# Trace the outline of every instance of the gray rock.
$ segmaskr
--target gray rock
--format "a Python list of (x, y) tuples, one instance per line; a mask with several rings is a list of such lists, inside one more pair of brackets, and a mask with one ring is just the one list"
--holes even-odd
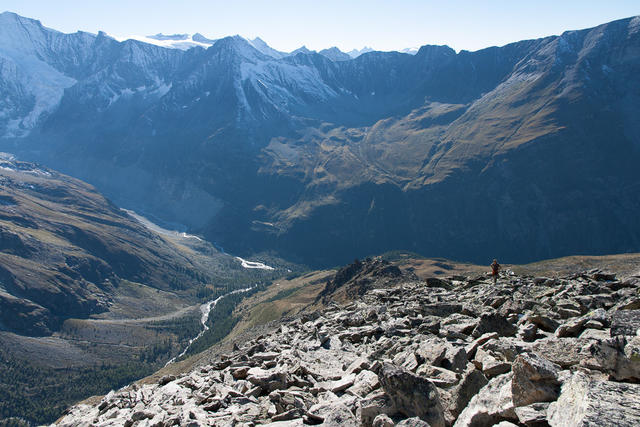
[(484, 334), (493, 332), (497, 333), (501, 336), (514, 336), (518, 330), (516, 326), (507, 321), (506, 317), (494, 312), (490, 313), (483, 313), (480, 317), (480, 321), (471, 334), (475, 337), (479, 337)]
[(438, 391), (434, 384), (425, 378), (419, 376), (388, 363), (384, 363), (379, 374), (380, 381), (384, 390), (390, 397), (398, 411), (409, 417), (416, 416), (427, 422), (433, 427), (444, 426), (444, 418), (443, 409), (440, 400)]
[(247, 380), (256, 386), (258, 386), (270, 392), (274, 390), (287, 388), (289, 384), (290, 380), (289, 376), (287, 372), (279, 369), (265, 370), (261, 368), (254, 367), (249, 370), (247, 374)]
[(334, 381), (327, 384), (327, 389), (335, 393), (343, 391), (352, 386), (354, 383), (356, 376), (355, 374), (349, 374), (338, 380)]
[(467, 369), (462, 375), (457, 384), (440, 391), (441, 402), (445, 411), (445, 417), (447, 424), (452, 424), (474, 396), (488, 383), (487, 377), (472, 364), (468, 364)]
[(550, 404), (548, 411), (548, 421), (551, 426), (573, 426), (577, 427), (586, 426), (607, 426), (628, 427), (637, 426), (640, 421), (640, 384), (634, 384), (592, 380), (585, 374), (578, 372), (571, 377), (562, 387), (562, 391), (558, 400)]
[(607, 322), (606, 310), (599, 308), (588, 314), (579, 318), (570, 320), (558, 327), (554, 334), (558, 337), (576, 337), (585, 329), (588, 322), (598, 321), (601, 329)]
[(477, 338), (471, 343), (466, 346), (465, 349), (468, 358), (473, 358), (478, 347), (490, 340), (495, 339), (499, 337), (498, 333), (494, 332), (490, 332), (484, 334)]
[(539, 339), (532, 343), (530, 350), (538, 354), (543, 355), (548, 360), (560, 366), (565, 369), (578, 364), (584, 359), (589, 358), (590, 354), (588, 349), (590, 342), (589, 340), (574, 338), (555, 338)]
[(445, 317), (450, 315), (454, 313), (460, 313), (462, 309), (462, 304), (449, 303), (441, 302), (443, 303), (430, 304), (426, 304), (421, 307), (421, 313), (426, 316), (432, 316)]
[(416, 351), (416, 354), (424, 363), (435, 366), (439, 366), (444, 358), (447, 352), (447, 343), (439, 339), (431, 339), (421, 343)]
[(527, 322), (519, 326), (517, 337), (527, 342), (531, 342), (535, 340), (538, 332), (538, 328), (534, 323)]
[(511, 386), (512, 374), (508, 373), (494, 378), (474, 396), (455, 422), (453, 427), (482, 426), (489, 426), (503, 420), (510, 420), (517, 421), (517, 418), (512, 400)]
[(393, 427), (396, 425), (393, 421), (388, 415), (384, 414), (379, 414), (381, 415), (376, 416), (372, 424), (373, 427)]
[(378, 377), (374, 372), (366, 370), (362, 370), (355, 378), (352, 386), (347, 389), (347, 392), (357, 396), (364, 397), (371, 393), (374, 390), (380, 387), (380, 383)]
[[(268, 423), (262, 424), (261, 427), (300, 427), (304, 426), (304, 423), (302, 419), (295, 419), (297, 420), (283, 421), (279, 421)], [(233, 423), (229, 422), (228, 425), (233, 425)], [(166, 425), (172, 425), (170, 424), (163, 424)]]
[(441, 362), (440, 366), (446, 369), (456, 372), (461, 372), (465, 370), (468, 360), (467, 354), (465, 348), (461, 346), (448, 345), (444, 358)]
[(519, 422), (527, 426), (533, 427), (544, 426), (548, 426), (547, 419), (547, 410), (549, 406), (549, 403), (533, 403), (533, 404), (525, 406), (515, 408), (515, 412), (518, 418)]
[(370, 368), (370, 364), (368, 360), (367, 359), (362, 357), (358, 357), (357, 359), (350, 364), (346, 370), (347, 375), (348, 374), (357, 374), (361, 371)]
[(611, 324), (611, 336), (623, 335), (628, 336), (634, 336), (638, 335), (638, 330), (640, 327), (640, 310), (618, 310), (613, 313)]
[[(524, 320), (534, 324), (539, 328), (545, 331), (550, 332), (555, 332), (559, 325), (557, 321), (547, 315), (530, 313), (523, 318)], [(523, 320), (520, 321), (523, 322)]]
[(361, 426), (371, 426), (377, 416), (383, 414), (390, 415), (394, 415), (397, 411), (393, 402), (389, 396), (384, 391), (377, 391), (379, 392), (374, 392), (362, 399), (356, 412), (356, 417)]
[(414, 417), (403, 420), (396, 424), (396, 427), (431, 427), (431, 425), (417, 417)]
[(324, 421), (322, 425), (329, 427), (339, 427), (344, 426), (349, 427), (353, 426), (354, 427), (358, 426), (355, 416), (353, 414), (346, 405), (340, 402), (332, 402), (328, 403), (321, 403), (313, 406), (309, 409), (309, 413), (312, 413), (322, 418)]
[(614, 379), (619, 381), (628, 380), (632, 380), (636, 381), (640, 380), (640, 337), (630, 337), (629, 341), (623, 336), (617, 336), (609, 339), (594, 342), (588, 347), (591, 357), (584, 360), (582, 364), (588, 368), (597, 369), (609, 374)]
[(479, 319), (458, 313), (454, 313), (449, 316), (440, 323), (440, 334), (446, 336), (454, 334), (470, 335), (475, 328), (479, 325), (480, 321)]
[(438, 387), (449, 387), (458, 383), (460, 379), (460, 375), (454, 372), (444, 368), (436, 367), (427, 364), (423, 364), (416, 370), (416, 374), (428, 378), (432, 382)]
[(513, 375), (512, 384), (512, 397), (514, 405), (518, 407), (532, 404), (538, 402), (550, 402), (556, 400), (560, 391), (560, 382), (558, 378), (560, 367), (535, 354), (522, 354), (517, 357), (512, 366)]
[(587, 340), (606, 340), (610, 338), (610, 330), (608, 329), (601, 330), (593, 329), (585, 329), (579, 336), (580, 339)]

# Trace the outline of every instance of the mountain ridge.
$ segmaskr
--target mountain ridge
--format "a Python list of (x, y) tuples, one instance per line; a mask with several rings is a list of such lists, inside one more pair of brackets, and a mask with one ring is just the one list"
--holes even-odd
[[(631, 167), (638, 154), (634, 118), (640, 97), (634, 88), (639, 17), (634, 17), (587, 29), (470, 52), (456, 52), (445, 46), (424, 46), (415, 54), (369, 52), (348, 61), (335, 62), (315, 52), (276, 59), (262, 54), (241, 38), (224, 38), (207, 50), (172, 51), (131, 41), (120, 44), (103, 36), (95, 45), (96, 64), (73, 71), (82, 80), (65, 90), (61, 103), (30, 131), (26, 125), (19, 131), (30, 135), (17, 139), (4, 126), (2, 147), (90, 181), (122, 205), (143, 209), (199, 232), (242, 255), (271, 249), (309, 264), (326, 265), (354, 256), (405, 248), (435, 256), (479, 261), (489, 249), (518, 262), (580, 252), (604, 253), (637, 250), (640, 231), (628, 221), (640, 208), (624, 195), (638, 184)], [(32, 107), (18, 85), (2, 89), (15, 104), (5, 116), (19, 116)], [(605, 204), (620, 205), (625, 213), (608, 219), (594, 201), (600, 197)], [(304, 247), (310, 236), (335, 259), (319, 258)], [(491, 230), (505, 230), (506, 240), (492, 234)], [(595, 214), (594, 220), (580, 213), (586, 208)], [(500, 194), (492, 207), (490, 194)], [(535, 218), (527, 208), (541, 211)], [(467, 249), (461, 242), (475, 242)]]

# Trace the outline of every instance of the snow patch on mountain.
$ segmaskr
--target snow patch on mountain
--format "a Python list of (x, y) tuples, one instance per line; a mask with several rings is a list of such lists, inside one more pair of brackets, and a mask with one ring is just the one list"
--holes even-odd
[[(3, 65), (0, 69), (0, 80), (5, 83), (10, 81), (14, 90), (27, 94), (27, 98), (31, 99), (30, 105), (4, 105), (0, 102), (0, 121), (4, 117), (11, 118), (6, 121), (3, 137), (22, 137), (27, 135), (36, 125), (42, 115), (52, 111), (58, 106), (65, 90), (75, 84), (76, 80), (63, 74), (45, 62), (32, 55), (14, 52), (11, 56), (0, 47), (0, 61)], [(29, 111), (25, 116), (13, 117), (16, 108), (25, 109)]]
[(293, 103), (300, 99), (301, 93), (316, 100), (327, 100), (338, 95), (333, 89), (326, 85), (316, 69), (308, 66), (290, 64), (278, 61), (259, 61), (255, 62), (245, 62), (240, 65), (241, 76), (240, 81), (250, 81), (258, 92), (263, 94), (268, 101), (276, 106)]

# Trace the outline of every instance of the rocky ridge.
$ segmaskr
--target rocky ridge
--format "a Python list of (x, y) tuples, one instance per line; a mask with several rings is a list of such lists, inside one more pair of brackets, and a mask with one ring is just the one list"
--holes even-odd
[(182, 375), (162, 377), (156, 384), (132, 385), (110, 393), (95, 406), (79, 404), (56, 424), (66, 426), (93, 424), (98, 426), (247, 425), (299, 426), (304, 424), (386, 426), (499, 426), (636, 425), (640, 419), (640, 296), (640, 275), (622, 278), (596, 269), (560, 277), (527, 277), (508, 272), (495, 285), (486, 276), (421, 279), (395, 269), (382, 260), (369, 260), (352, 264), (338, 272), (320, 297), (328, 301), (340, 291), (355, 298), (341, 305), (330, 301), (325, 308), (283, 320), (276, 330), (235, 346), (233, 351)]

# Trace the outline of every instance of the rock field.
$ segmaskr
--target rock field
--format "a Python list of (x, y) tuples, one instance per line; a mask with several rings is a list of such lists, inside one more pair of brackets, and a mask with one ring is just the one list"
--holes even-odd
[[(300, 426), (304, 425), (347, 426), (547, 426), (640, 426), (640, 276), (617, 278), (614, 274), (593, 270), (555, 278), (517, 276), (509, 272), (501, 276), (496, 286), (488, 277), (455, 277), (422, 281), (380, 259), (357, 262), (340, 270), (321, 296), (327, 307), (283, 320), (276, 330), (236, 346), (233, 352), (179, 376), (165, 376), (156, 384), (135, 384), (110, 393), (94, 406), (80, 404), (72, 408), (56, 424), (63, 426), (154, 426), (241, 425)], [(339, 291), (351, 298), (345, 305), (332, 302)]]

